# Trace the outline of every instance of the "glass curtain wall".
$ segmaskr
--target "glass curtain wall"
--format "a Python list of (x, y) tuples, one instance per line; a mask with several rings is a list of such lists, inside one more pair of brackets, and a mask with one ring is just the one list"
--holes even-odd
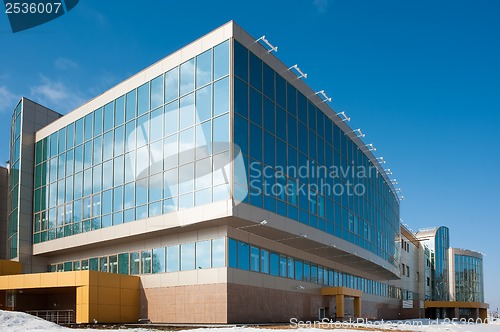
[(227, 199), (230, 195), (228, 169), (223, 167), (229, 164), (229, 41), (226, 41), (166, 72), (97, 109), (36, 143), (35, 189), (34, 196), (34, 244), (97, 229), (108, 227)]
[(247, 172), (246, 179), (240, 182), (235, 178), (235, 192), (250, 189), (244, 202), (267, 210), (311, 226), (355, 244), (381, 257), (397, 267), (399, 246), (394, 243), (399, 237), (399, 201), (383, 178), (368, 158), (344, 132), (312, 102), (263, 61), (235, 40), (234, 47), (234, 141), (243, 154)]

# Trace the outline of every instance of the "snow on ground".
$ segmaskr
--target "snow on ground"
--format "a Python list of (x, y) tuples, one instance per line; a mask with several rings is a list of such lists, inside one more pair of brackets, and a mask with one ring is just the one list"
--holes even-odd
[[(371, 331), (404, 331), (445, 332), (500, 332), (500, 319), (492, 321), (488, 324), (467, 324), (456, 322), (431, 320), (425, 319), (414, 319), (416, 320), (394, 321), (386, 322), (382, 321), (365, 324), (354, 324), (344, 323), (344, 326), (340, 323), (325, 324), (301, 322), (304, 324), (291, 324), (289, 329), (267, 329), (248, 327), (208, 328), (201, 328), (189, 330), (185, 330), (182, 332), (230, 332), (234, 331), (241, 332), (289, 332), (293, 331), (322, 332), (335, 328), (334, 332)], [(13, 312), (0, 310), (0, 332), (82, 332), (109, 331), (111, 330), (93, 329), (74, 329), (66, 328), (22, 312)], [(159, 331), (159, 330), (144, 328), (133, 328), (120, 331), (135, 332)]]

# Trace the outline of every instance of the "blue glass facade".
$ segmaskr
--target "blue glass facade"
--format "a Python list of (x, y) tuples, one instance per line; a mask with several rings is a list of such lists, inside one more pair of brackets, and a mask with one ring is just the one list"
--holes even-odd
[(482, 258), (465, 255), (454, 254), (455, 274), (455, 301), (474, 302), (484, 302), (483, 277), (483, 262)]
[(437, 228), (434, 239), (434, 267), (433, 276), (432, 299), (436, 301), (449, 301), (450, 296), (449, 291), (449, 280), (448, 273), (449, 269), (448, 252), (450, 247), (449, 238), (449, 229), (445, 226)]
[(247, 178), (241, 184), (235, 178), (235, 193), (248, 187), (249, 192), (245, 202), (311, 226), (355, 244), (377, 255), (397, 267), (399, 246), (395, 244), (400, 232), (398, 199), (371, 161), (346, 134), (312, 102), (279, 74), (235, 40), (234, 47), (234, 143), (240, 148), (246, 162)]
[(199, 269), (217, 268), (226, 266), (225, 238), (218, 238), (200, 241), (147, 249), (139, 251), (121, 252), (115, 254), (98, 257), (94, 257), (52, 264), (48, 267), (50, 272), (56, 272), (90, 270), (104, 272), (133, 275), (166, 273)]
[(162, 214), (230, 198), (230, 180), (220, 172), (205, 172), (213, 168), (218, 170), (229, 163), (229, 144), (212, 145), (212, 142), (229, 142), (229, 40), (189, 60), (88, 114), (36, 143), (35, 151), (34, 231), (33, 242), (38, 243)]
[(316, 284), (332, 287), (346, 287), (363, 291), (364, 293), (386, 297), (406, 300), (415, 298), (419, 295), (412, 292), (392, 285), (339, 271), (304, 260), (263, 248), (241, 241), (229, 238), (228, 243), (228, 267), (249, 271)]
[(9, 210), (7, 230), (8, 251), (8, 258), (12, 259), (18, 257), (18, 227), (19, 213), (18, 209), (19, 195), (20, 171), (20, 166), (21, 162), (20, 158), (21, 144), (22, 107), (22, 102), (19, 102), (12, 115), (10, 145), (10, 165), (8, 194)]

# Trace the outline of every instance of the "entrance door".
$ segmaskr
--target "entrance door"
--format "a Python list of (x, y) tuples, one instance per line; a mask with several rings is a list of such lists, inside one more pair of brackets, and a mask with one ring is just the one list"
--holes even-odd
[(321, 319), (326, 318), (326, 308), (322, 307), (320, 309), (319, 307), (319, 312), (318, 317), (319, 315), (319, 320), (323, 320)]

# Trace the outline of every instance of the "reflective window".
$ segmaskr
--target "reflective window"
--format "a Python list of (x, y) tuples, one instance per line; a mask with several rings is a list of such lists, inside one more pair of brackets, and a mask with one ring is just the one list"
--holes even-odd
[(166, 272), (174, 272), (179, 271), (179, 246), (170, 246), (166, 248), (167, 258)]
[(140, 263), (139, 256), (139, 252), (133, 252), (131, 253), (130, 254), (130, 264), (129, 262), (130, 268), (130, 274), (133, 275), (139, 274), (140, 270), (139, 269)]
[(165, 272), (165, 248), (154, 248), (152, 252), (152, 272), (153, 274), (157, 273), (161, 273)]
[(186, 244), (182, 244), (181, 247), (181, 270), (183, 271), (190, 270), (194, 270), (195, 268), (195, 243), (188, 243)]
[(241, 269), (245, 270), (249, 270), (250, 266), (250, 246), (246, 243), (242, 242), (238, 242), (238, 249), (237, 253), (238, 257), (238, 268)]
[(199, 269), (203, 269), (210, 268), (211, 266), (211, 243), (210, 239), (205, 241), (197, 242), (196, 245), (196, 268)]
[(205, 85), (212, 80), (212, 50), (208, 50), (196, 57), (196, 87), (200, 87)]
[[(122, 95), (98, 107), (92, 112), (62, 128), (58, 132), (35, 143), (34, 220), (42, 220), (42, 215), (49, 215), (46, 229), (34, 228), (33, 241), (37, 243), (149, 217), (230, 198), (229, 176), (224, 168), (229, 161), (229, 73), (229, 40)], [(225, 257), (219, 257), (217, 265), (225, 261)], [(218, 140), (224, 144), (212, 144), (212, 140)], [(19, 126), (20, 121), (14, 120), (13, 126)], [(20, 164), (12, 162), (12, 170)]]
[(151, 109), (154, 109), (162, 105), (164, 101), (163, 92), (164, 94), (164, 89), (163, 84), (164, 80), (163, 75), (161, 75), (151, 81), (151, 100), (150, 105), (151, 103)]
[(260, 272), (260, 249), (256, 247), (252, 246), (251, 248), (250, 257), (250, 270), (258, 272)]
[(217, 45), (214, 49), (214, 66), (213, 70), (214, 72), (213, 79), (216, 80), (228, 74), (229, 74), (229, 42), (227, 41)]
[(224, 238), (220, 238), (218, 239), (213, 239), (212, 242), (212, 266), (213, 268), (224, 267), (225, 265), (225, 240)]
[(183, 63), (180, 67), (180, 94), (181, 96), (185, 94), (194, 90), (194, 59), (193, 59)]

